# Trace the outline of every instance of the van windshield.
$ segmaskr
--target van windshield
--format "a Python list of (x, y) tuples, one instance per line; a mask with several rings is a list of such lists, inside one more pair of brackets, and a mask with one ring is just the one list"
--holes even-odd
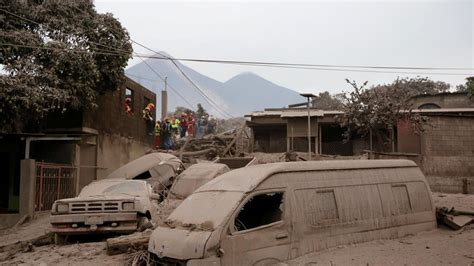
[(178, 206), (178, 207), (168, 218), (166, 223), (172, 226), (187, 227), (199, 230), (204, 230), (209, 231), (214, 229), (224, 222), (226, 217), (230, 215), (231, 213), (243, 198), (243, 192), (225, 191), (207, 191), (192, 194)]

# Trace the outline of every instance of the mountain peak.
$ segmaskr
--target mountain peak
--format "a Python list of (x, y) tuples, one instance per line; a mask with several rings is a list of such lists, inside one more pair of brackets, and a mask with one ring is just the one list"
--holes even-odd
[(223, 83), (231, 83), (236, 81), (237, 80), (266, 80), (258, 75), (250, 71), (245, 71), (234, 76), (225, 82)]

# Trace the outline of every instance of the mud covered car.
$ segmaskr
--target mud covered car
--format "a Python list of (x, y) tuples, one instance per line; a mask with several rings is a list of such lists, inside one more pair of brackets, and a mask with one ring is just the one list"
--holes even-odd
[[(111, 173), (107, 177), (107, 179), (111, 178), (116, 179), (122, 179), (145, 180), (152, 185), (153, 188), (156, 193), (161, 194), (165, 191), (170, 188), (176, 176), (178, 176), (185, 168), (182, 162), (176, 156), (165, 153), (149, 153), (130, 162), (122, 166)], [(163, 200), (165, 195), (162, 195)]]
[(52, 227), (52, 232), (55, 233), (55, 242), (58, 244), (64, 243), (68, 235), (99, 233), (131, 233), (148, 226), (157, 209), (158, 204), (160, 199), (160, 195), (154, 193), (150, 184), (142, 180), (104, 179), (105, 180), (96, 181), (84, 187), (78, 197), (58, 200), (53, 204), (50, 219)]
[(199, 163), (190, 166), (177, 177), (170, 190), (166, 199), (160, 203), (156, 219), (158, 221), (162, 221), (167, 218), (170, 213), (178, 206), (182, 203), (182, 201), (190, 195), (197, 189), (208, 182), (230, 170), (227, 165), (219, 163)]

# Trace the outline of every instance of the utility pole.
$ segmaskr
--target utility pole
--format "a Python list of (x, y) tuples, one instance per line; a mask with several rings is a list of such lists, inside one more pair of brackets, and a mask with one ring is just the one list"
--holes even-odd
[(164, 82), (165, 84), (164, 89), (161, 93), (162, 99), (161, 107), (162, 105), (161, 111), (161, 115), (162, 121), (164, 121), (167, 115), (167, 105), (168, 101), (167, 88), (167, 77), (165, 77)]
[(308, 161), (311, 160), (312, 155), (311, 148), (311, 127), (310, 116), (311, 118), (310, 111), (310, 99), (316, 96), (310, 93), (301, 93), (300, 95), (307, 98), (307, 103), (308, 121), (308, 129), (307, 127), (308, 135)]

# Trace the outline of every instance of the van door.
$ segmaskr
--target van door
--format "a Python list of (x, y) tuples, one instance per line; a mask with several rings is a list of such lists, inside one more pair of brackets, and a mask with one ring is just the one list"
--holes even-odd
[(222, 253), (221, 260), (221, 265), (270, 265), (278, 262), (287, 260), (289, 258), (290, 238), (290, 222), (289, 205), (285, 199), (285, 194), (284, 190), (266, 190), (264, 191), (257, 191), (247, 196), (231, 217), (221, 239), (221, 249)]

